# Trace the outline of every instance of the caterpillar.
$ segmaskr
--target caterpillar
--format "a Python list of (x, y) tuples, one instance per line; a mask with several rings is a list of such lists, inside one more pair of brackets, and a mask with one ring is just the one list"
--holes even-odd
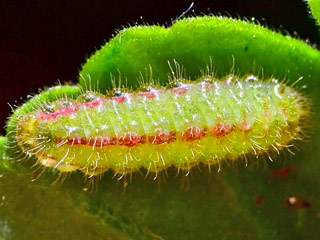
[[(189, 171), (193, 166), (203, 163), (209, 166), (218, 164), (225, 159), (235, 159), (249, 155), (259, 156), (265, 153), (272, 159), (269, 153), (273, 151), (277, 153), (283, 148), (289, 149), (290, 143), (303, 138), (303, 121), (308, 118), (310, 111), (310, 102), (297, 90), (292, 87), (271, 78), (272, 74), (277, 79), (296, 79), (302, 77), (312, 85), (316, 83), (316, 79), (319, 63), (319, 52), (298, 40), (282, 36), (255, 24), (219, 16), (189, 17), (178, 21), (168, 29), (158, 26), (139, 26), (127, 28), (120, 32), (89, 59), (80, 72), (79, 87), (51, 89), (37, 96), (21, 108), (16, 109), (7, 126), (8, 146), (23, 157), (35, 157), (40, 165), (63, 172), (72, 172), (80, 170), (89, 176), (100, 175), (110, 169), (121, 176), (144, 168), (151, 172), (157, 173), (172, 166)], [(223, 79), (221, 75), (230, 72), (230, 63), (240, 76), (232, 76), (229, 85), (204, 74), (199, 75), (200, 66), (208, 65), (208, 61), (218, 71), (216, 77)], [(170, 65), (172, 61), (181, 63), (188, 71), (188, 76), (196, 81), (190, 82), (177, 77), (168, 85), (166, 74), (173, 71)], [(137, 77), (146, 67), (152, 68), (152, 78), (158, 80), (157, 84), (149, 84), (134, 92), (128, 89), (137, 89)], [(117, 74), (125, 80), (128, 90), (112, 90), (113, 79)], [(254, 76), (243, 77), (244, 72), (258, 74), (260, 69), (267, 82)], [(283, 98), (281, 88), (295, 96), (291, 98)], [(222, 92), (223, 99), (213, 93), (217, 85)], [(211, 103), (211, 109), (222, 109), (214, 114), (205, 108)], [(203, 82), (212, 87), (212, 91), (200, 88)], [(264, 44), (267, 40), (272, 48), (266, 48)], [(183, 106), (180, 113), (174, 106)], [(288, 106), (282, 106), (282, 101), (287, 101)], [(152, 111), (141, 107), (147, 105)], [(258, 135), (266, 142), (260, 142)], [(174, 91), (183, 91), (179, 95)], [(285, 111), (290, 106), (289, 114)], [(133, 122), (138, 125), (131, 126)]]
[(79, 170), (89, 177), (100, 175), (111, 169), (117, 175), (123, 176), (143, 168), (156, 174), (172, 166), (188, 172), (192, 167), (201, 163), (209, 166), (218, 164), (225, 159), (233, 160), (250, 155), (259, 156), (266, 153), (272, 161), (270, 153), (292, 146), (294, 140), (301, 140), (303, 133), (303, 122), (310, 116), (310, 102), (298, 91), (274, 79), (263, 81), (252, 75), (241, 78), (234, 75), (230, 75), (220, 80), (207, 75), (194, 81), (175, 79), (166, 86), (151, 84), (145, 84), (135, 92), (119, 88), (104, 95), (93, 91), (86, 90), (75, 99), (63, 97), (51, 102), (45, 102), (18, 119), (13, 139), (26, 156), (35, 156), (38, 164), (63, 172), (72, 172)]

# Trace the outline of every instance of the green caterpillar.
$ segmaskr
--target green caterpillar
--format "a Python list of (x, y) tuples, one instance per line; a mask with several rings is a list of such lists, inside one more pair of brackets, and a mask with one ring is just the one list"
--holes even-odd
[[(139, 26), (127, 29), (121, 32), (92, 57), (88, 61), (81, 72), (80, 85), (85, 92), (91, 89), (97, 91), (82, 95), (79, 87), (63, 87), (50, 89), (16, 110), (8, 125), (9, 147), (20, 153), (22, 158), (36, 156), (41, 165), (57, 169), (62, 172), (71, 172), (79, 169), (89, 176), (97, 175), (111, 168), (118, 174), (123, 175), (143, 167), (154, 173), (173, 165), (180, 169), (189, 169), (202, 161), (209, 165), (218, 163), (223, 159), (233, 159), (250, 154), (259, 155), (273, 150), (277, 152), (290, 142), (301, 137), (302, 128), (301, 119), (309, 119), (310, 103), (298, 92), (283, 84), (258, 81), (249, 85), (239, 77), (236, 84), (228, 84), (226, 89), (216, 80), (211, 84), (219, 86), (223, 89), (222, 99), (210, 92), (209, 102), (213, 101), (212, 108), (219, 109), (211, 118), (205, 115), (210, 112), (199, 101), (205, 101), (199, 89), (194, 90), (193, 100), (187, 99), (173, 98), (170, 94), (175, 88), (165, 91), (162, 97), (144, 107), (151, 108), (156, 117), (147, 117), (150, 112), (142, 108), (140, 92), (133, 93), (132, 103), (128, 104), (129, 98), (123, 98), (124, 103), (102, 105), (104, 116), (95, 107), (87, 111), (83, 106), (87, 106), (88, 94), (107, 103), (113, 99), (99, 94), (115, 88), (114, 79), (119, 72), (120, 78), (125, 80), (125, 86), (130, 89), (140, 88), (137, 79), (142, 69), (147, 69), (148, 79), (161, 85), (166, 85), (169, 71), (177, 82), (183, 75), (191, 79), (204, 79), (207, 71), (213, 66), (221, 73), (230, 72), (230, 67), (241, 69), (242, 73), (255, 72), (254, 66), (261, 70), (265, 76), (275, 75), (278, 79), (287, 74), (292, 78), (309, 78), (318, 71), (320, 63), (319, 53), (300, 41), (282, 36), (259, 26), (243, 21), (220, 17), (187, 18), (174, 24), (170, 29), (154, 26)], [(285, 101), (275, 101), (280, 88), (291, 89)], [(248, 141), (244, 139), (242, 128), (248, 116), (251, 131)], [(162, 119), (174, 118), (158, 129), (149, 127), (151, 119), (158, 123)], [(230, 133), (232, 141), (227, 137), (223, 145), (213, 129)], [(247, 93), (238, 86), (245, 85), (249, 97), (240, 105), (233, 99), (239, 99)], [(143, 141), (142, 146), (123, 146), (123, 142)], [(183, 135), (196, 135), (195, 142), (183, 141)], [(54, 119), (40, 118), (39, 114), (47, 114), (47, 110), (52, 112)], [(183, 106), (182, 115), (172, 108), (176, 104)], [(275, 46), (267, 51), (263, 43), (267, 41)], [(191, 121), (193, 110), (201, 120)], [(265, 139), (261, 142), (252, 139), (260, 135)], [(159, 140), (162, 144), (156, 147), (151, 145)], [(190, 82), (191, 89), (196, 89), (198, 85)], [(105, 140), (116, 146), (104, 146)], [(177, 66), (177, 59), (187, 71)], [(135, 128), (130, 125), (130, 120), (138, 124)], [(171, 67), (171, 60), (176, 66), (175, 71)], [(206, 151), (198, 150), (205, 145)], [(208, 67), (199, 68), (201, 63)], [(236, 42), (231, 35), (237, 35)], [(104, 132), (103, 126), (110, 130)], [(65, 110), (68, 114), (59, 114)], [(262, 121), (263, 115), (268, 121)], [(76, 135), (69, 129), (75, 129)], [(296, 58), (302, 55), (306, 58)], [(62, 103), (71, 105), (65, 107)], [(168, 145), (167, 149), (161, 145)], [(239, 147), (241, 141), (244, 145)]]
[(278, 152), (294, 140), (301, 140), (303, 129), (303, 122), (310, 116), (309, 103), (300, 93), (276, 80), (262, 82), (252, 75), (242, 80), (232, 75), (222, 81), (218, 81), (210, 77), (206, 77), (194, 82), (186, 82), (182, 80), (175, 80), (168, 89), (159, 86), (147, 85), (135, 93), (117, 90), (108, 97), (90, 91), (81, 95), (75, 100), (64, 98), (38, 106), (35, 110), (21, 117), (18, 121), (14, 139), (26, 156), (36, 156), (41, 165), (51, 168), (55, 168), (62, 172), (72, 172), (78, 169), (90, 176), (98, 175), (110, 169), (121, 176), (143, 168), (155, 173), (172, 166), (189, 171), (191, 167), (200, 163), (211, 165), (220, 163), (223, 159), (236, 159), (250, 154), (258, 156), (264, 153), (268, 154), (273, 151)]

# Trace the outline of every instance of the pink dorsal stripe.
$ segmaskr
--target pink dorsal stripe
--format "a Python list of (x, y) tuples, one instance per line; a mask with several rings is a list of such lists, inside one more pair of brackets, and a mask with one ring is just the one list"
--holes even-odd
[(39, 116), (39, 118), (43, 121), (49, 120), (53, 120), (57, 118), (59, 116), (66, 116), (71, 115), (77, 112), (81, 107), (90, 108), (94, 108), (98, 106), (103, 103), (104, 100), (103, 99), (99, 99), (92, 102), (87, 103), (75, 104), (74, 106), (65, 108), (62, 108), (57, 111), (53, 113), (45, 113), (41, 112)]
[[(62, 108), (52, 113), (48, 113), (40, 112), (39, 117), (42, 121), (53, 120), (60, 116), (67, 116), (76, 113), (81, 107), (90, 108), (88, 109), (97, 107), (101, 104), (107, 99), (115, 101), (119, 104), (126, 102), (127, 98), (131, 98), (133, 94), (128, 94), (130, 95), (126, 95), (117, 97), (106, 98), (106, 99), (100, 98), (91, 102), (87, 103), (81, 103), (77, 104), (73, 105), (75, 106)], [(157, 96), (161, 95), (165, 92), (171, 91), (173, 93), (179, 95), (183, 95), (187, 93), (191, 89), (193, 85), (191, 84), (187, 84), (168, 90), (156, 89), (150, 92), (139, 92), (133, 95), (135, 97), (145, 97), (149, 99), (153, 99)], [(203, 83), (199, 83), (201, 87), (202, 88), (207, 90), (212, 88), (213, 84)]]

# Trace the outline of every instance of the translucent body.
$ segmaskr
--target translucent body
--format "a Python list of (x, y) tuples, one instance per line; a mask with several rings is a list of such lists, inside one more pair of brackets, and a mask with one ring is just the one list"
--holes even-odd
[(111, 168), (117, 173), (122, 174), (135, 171), (143, 167), (153, 172), (157, 172), (173, 165), (179, 168), (188, 170), (193, 166), (201, 162), (209, 165), (216, 164), (225, 159), (236, 159), (247, 154), (253, 154), (257, 156), (269, 151), (278, 151), (290, 142), (299, 137), (301, 129), (301, 122), (306, 116), (308, 112), (307, 102), (297, 91), (275, 81), (261, 82), (254, 77), (250, 77), (244, 80), (232, 76), (222, 81), (215, 81), (210, 78), (204, 78), (192, 83), (181, 82), (177, 81), (175, 87), (169, 89), (148, 87), (145, 91), (134, 93), (117, 92), (114, 96), (104, 96), (91, 92), (87, 92), (74, 100), (60, 100), (43, 106), (37, 111), (31, 112), (20, 120), (16, 131), (18, 143), (25, 153), (36, 156), (43, 166), (54, 167), (63, 172), (70, 172), (79, 169), (88, 175), (96, 175), (104, 172)]

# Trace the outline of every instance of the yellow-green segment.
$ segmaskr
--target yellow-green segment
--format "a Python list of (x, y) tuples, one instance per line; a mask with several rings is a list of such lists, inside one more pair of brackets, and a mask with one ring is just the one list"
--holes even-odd
[(273, 79), (263, 82), (252, 76), (242, 79), (235, 76), (230, 76), (221, 81), (207, 77), (191, 83), (178, 82), (176, 87), (170, 89), (156, 88), (148, 88), (148, 92), (127, 93), (122, 92), (113, 97), (106, 97), (89, 92), (79, 96), (77, 100), (63, 98), (52, 103), (41, 105), (39, 109), (20, 118), (16, 131), (17, 144), (25, 154), (38, 158), (38, 162), (45, 166), (58, 169), (62, 172), (69, 172), (80, 170), (88, 175), (97, 175), (111, 169), (117, 174), (123, 175), (144, 168), (152, 172), (157, 172), (172, 166), (188, 171), (195, 165), (202, 163), (210, 165), (218, 163), (226, 159), (234, 160), (249, 154), (259, 156), (265, 153), (278, 152), (294, 140), (301, 140), (303, 135), (304, 121), (308, 119), (310, 112), (309, 102), (296, 90)]

